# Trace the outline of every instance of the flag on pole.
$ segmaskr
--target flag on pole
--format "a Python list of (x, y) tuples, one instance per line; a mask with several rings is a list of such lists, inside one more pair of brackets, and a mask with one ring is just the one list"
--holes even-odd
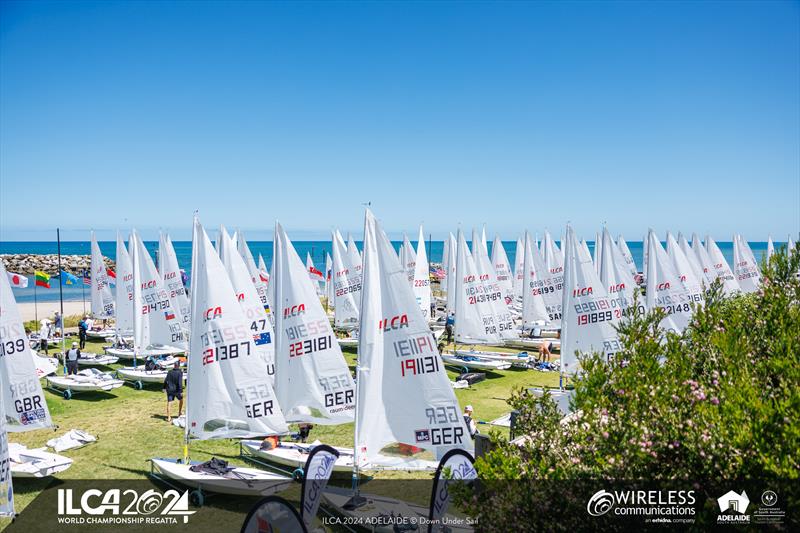
[(78, 285), (79, 281), (77, 277), (72, 274), (62, 270), (60, 274), (61, 282), (62, 285), (71, 286)]
[(46, 288), (50, 289), (50, 276), (44, 272), (40, 271), (35, 271), (35, 285)]
[(17, 288), (27, 288), (29, 281), (27, 277), (17, 273), (7, 272), (8, 278), (11, 286)]

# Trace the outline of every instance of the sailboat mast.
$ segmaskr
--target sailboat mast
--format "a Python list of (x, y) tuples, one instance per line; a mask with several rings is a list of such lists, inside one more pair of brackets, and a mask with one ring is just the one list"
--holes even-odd
[[(359, 478), (360, 457), (358, 440), (360, 427), (359, 420), (359, 415), (360, 411), (363, 407), (359, 399), (360, 388), (362, 380), (360, 374), (361, 353), (362, 351), (361, 346), (365, 338), (362, 334), (363, 324), (364, 295), (366, 291), (363, 291), (365, 270), (365, 258), (367, 250), (364, 248), (361, 255), (361, 262), (362, 290), (360, 291), (359, 334), (359, 340), (357, 350), (356, 366), (355, 373), (356, 377), (355, 390), (355, 396), (356, 400), (354, 422), (354, 461), (352, 479), (353, 496), (352, 501), (354, 504), (358, 504), (359, 486), (358, 482)], [(366, 246), (367, 240), (367, 217), (365, 212), (364, 226), (364, 230), (362, 242), (362, 246)], [(404, 269), (404, 264), (400, 266)]]

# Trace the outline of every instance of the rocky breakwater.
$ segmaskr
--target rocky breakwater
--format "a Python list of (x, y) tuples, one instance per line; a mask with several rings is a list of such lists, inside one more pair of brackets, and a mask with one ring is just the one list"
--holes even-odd
[[(47, 254), (43, 255), (35, 254), (0, 254), (0, 260), (2, 260), (7, 271), (22, 274), (32, 274), (36, 271), (42, 271), (48, 274), (53, 275), (58, 273), (58, 254)], [(91, 258), (89, 255), (61, 255), (61, 266), (63, 270), (76, 275), (82, 274), (84, 270), (90, 270)], [(107, 258), (103, 258), (107, 267), (115, 271), (115, 262)]]

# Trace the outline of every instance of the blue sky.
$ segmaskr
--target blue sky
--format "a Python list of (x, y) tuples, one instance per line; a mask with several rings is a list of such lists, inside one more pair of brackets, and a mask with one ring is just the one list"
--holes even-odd
[(160, 226), (185, 239), (196, 208), (205, 224), (245, 228), (249, 239), (269, 238), (276, 218), (297, 238), (325, 238), (332, 226), (361, 233), (364, 203), (369, 201), (388, 231), (415, 234), (420, 221), (437, 237), (461, 224), (467, 231), (486, 222), (490, 233), (513, 239), (521, 230), (562, 232), (567, 220), (589, 240), (605, 221), (611, 230), (637, 238), (648, 229), (707, 233), (727, 240), (735, 230), (756, 241), (800, 231), (800, 8), (797, 2), (706, 2), (309, 3), (2, 2), (0, 11), (0, 240), (53, 240), (52, 228), (61, 225), (67, 238), (85, 239), (90, 227), (102, 236), (136, 225), (149, 239)]

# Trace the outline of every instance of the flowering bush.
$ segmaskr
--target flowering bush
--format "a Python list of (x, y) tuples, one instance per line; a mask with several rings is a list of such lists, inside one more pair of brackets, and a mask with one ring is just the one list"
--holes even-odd
[[(582, 373), (574, 380), (573, 414), (562, 420), (550, 396), (537, 397), (524, 390), (515, 391), (509, 403), (519, 412), (517, 434), (526, 435), (523, 443), (510, 444), (497, 433), (492, 434), (492, 450), (475, 462), (484, 489), (479, 498), (461, 493), (461, 504), (488, 530), (505, 531), (518, 530), (523, 511), (527, 521), (547, 529), (555, 528), (547, 513), (577, 503), (584, 509), (586, 501), (572, 502), (563, 482), (586, 480), (647, 480), (664, 482), (729, 479), (797, 479), (800, 475), (800, 279), (800, 253), (786, 254), (784, 250), (762, 265), (762, 287), (757, 293), (725, 298), (718, 282), (708, 288), (704, 306), (696, 308), (690, 325), (682, 334), (666, 333), (658, 326), (663, 316), (661, 309), (631, 317), (618, 328), (625, 348), (611, 364), (598, 354), (581, 357)], [(559, 526), (566, 530), (580, 522), (563, 522)]]

